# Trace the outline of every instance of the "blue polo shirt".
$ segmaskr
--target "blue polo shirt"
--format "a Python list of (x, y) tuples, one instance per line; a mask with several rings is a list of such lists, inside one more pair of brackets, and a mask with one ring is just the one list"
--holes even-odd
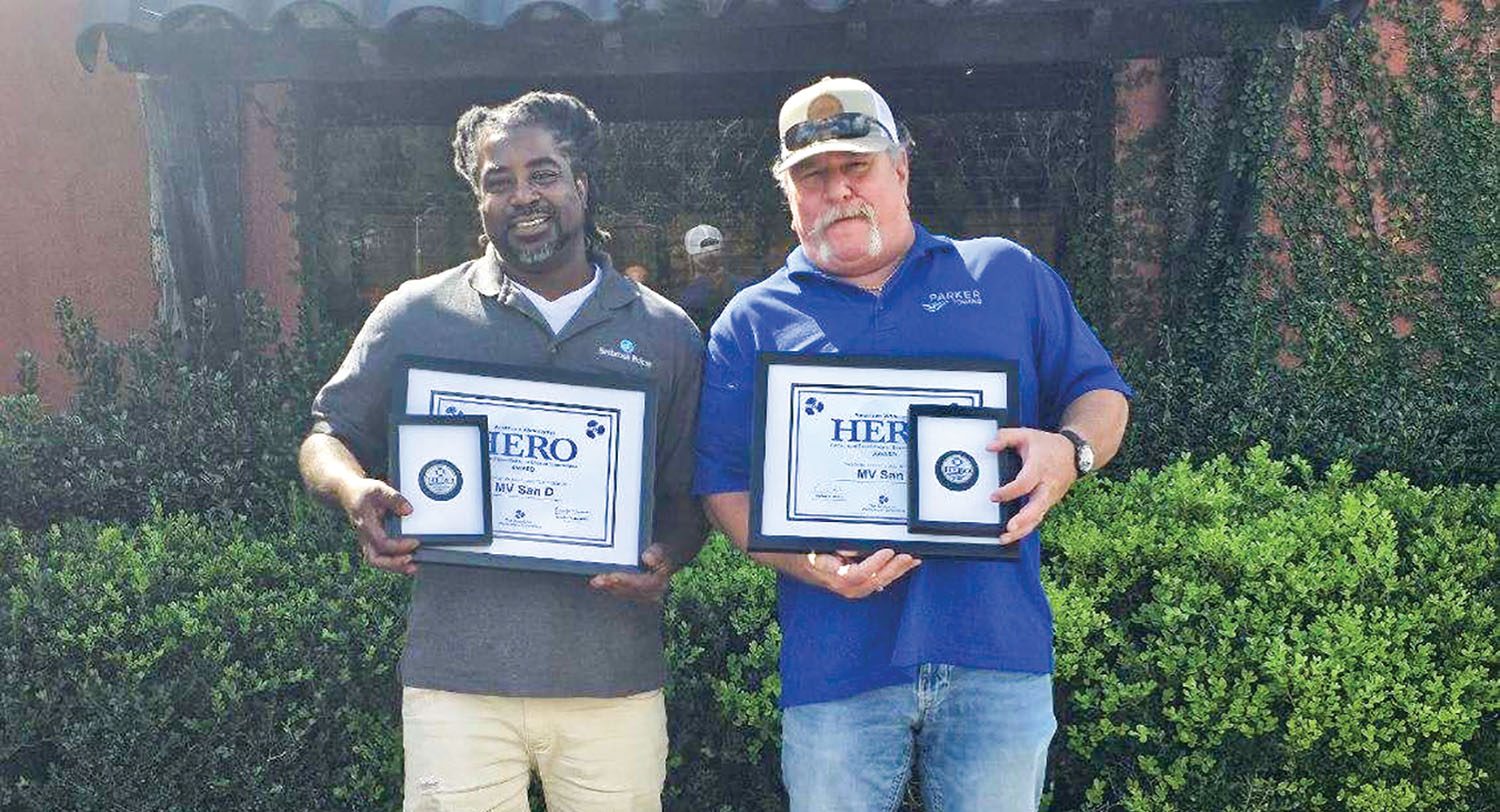
[[(697, 438), (695, 491), (700, 495), (749, 490), (755, 361), (758, 351), (905, 356), (949, 356), (1015, 360), (1018, 366), (1019, 421), (1024, 426), (1055, 429), (1066, 406), (1086, 391), (1108, 389), (1132, 395), (1100, 341), (1076, 310), (1066, 283), (1045, 263), (1015, 243), (998, 237), (958, 241), (930, 234), (919, 226), (911, 249), (878, 296), (837, 280), (816, 268), (799, 247), (776, 274), (736, 295), (713, 326), (708, 341)], [(1022, 541), (1020, 562), (930, 559), (886, 590), (852, 601), (784, 575), (778, 578), (783, 706), (834, 700), (910, 680), (921, 663), (939, 663), (998, 670), (1047, 673), (1052, 669), (1052, 616), (1040, 579), (1040, 539), (1035, 532)]]

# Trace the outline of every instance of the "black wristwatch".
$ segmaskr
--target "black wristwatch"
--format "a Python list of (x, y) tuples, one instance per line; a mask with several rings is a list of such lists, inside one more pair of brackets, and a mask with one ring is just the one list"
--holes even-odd
[(1058, 432), (1072, 443), (1074, 447), (1074, 456), (1075, 470), (1080, 477), (1094, 470), (1095, 460), (1094, 450), (1090, 443), (1073, 431), (1068, 429), (1063, 429)]

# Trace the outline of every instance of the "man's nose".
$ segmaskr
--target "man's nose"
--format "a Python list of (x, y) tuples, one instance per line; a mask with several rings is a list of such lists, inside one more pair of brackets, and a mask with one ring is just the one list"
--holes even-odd
[(836, 200), (846, 200), (854, 196), (854, 190), (850, 177), (840, 170), (834, 170), (828, 171), (825, 189), (825, 194), (830, 198)]
[(540, 194), (538, 188), (528, 181), (523, 180), (517, 183), (510, 196), (510, 202), (512, 206), (523, 207), (528, 206), (539, 198)]

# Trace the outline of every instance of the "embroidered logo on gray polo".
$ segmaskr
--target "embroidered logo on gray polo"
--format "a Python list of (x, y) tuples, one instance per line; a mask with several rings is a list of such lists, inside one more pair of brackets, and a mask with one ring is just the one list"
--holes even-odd
[(654, 362), (637, 354), (638, 345), (634, 340), (627, 338), (621, 338), (615, 347), (598, 346), (597, 351), (599, 355), (631, 363), (644, 369), (649, 369), (654, 366)]
[(418, 475), (418, 485), (423, 494), (434, 501), (448, 501), (454, 498), (461, 492), (463, 485), (462, 473), (456, 465), (446, 459), (435, 459), (424, 465)]
[(978, 466), (976, 460), (966, 452), (959, 450), (951, 450), (939, 456), (935, 466), (935, 472), (940, 484), (947, 489), (960, 492), (970, 489), (978, 481)]
[(978, 288), (968, 290), (961, 290), (934, 292), (928, 293), (928, 300), (920, 304), (928, 313), (935, 313), (950, 304), (961, 305), (983, 305), (982, 293)]

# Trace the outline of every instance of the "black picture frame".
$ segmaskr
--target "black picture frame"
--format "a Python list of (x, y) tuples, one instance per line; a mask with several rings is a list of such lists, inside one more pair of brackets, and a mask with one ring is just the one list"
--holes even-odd
[[(393, 486), (399, 488), (403, 480), (402, 453), (402, 428), (408, 426), (438, 426), (469, 427), (474, 430), (474, 439), (479, 451), (478, 471), (473, 473), (481, 494), (488, 494), (491, 488), (490, 469), (486, 461), (487, 451), (488, 419), (482, 415), (442, 416), (418, 415), (399, 415), (388, 421), (388, 477)], [(391, 513), (384, 522), (387, 535), (418, 539), (425, 545), (458, 546), (474, 546), (489, 544), (489, 531), (473, 534), (444, 534), (409, 532), (404, 517)], [(479, 500), (482, 518), (479, 527), (492, 528), (492, 500), (484, 498)]]
[[(850, 535), (874, 527), (870, 521), (810, 520), (782, 521), (782, 513), (793, 500), (790, 475), (784, 471), (774, 483), (768, 480), (768, 469), (793, 458), (791, 432), (767, 428), (772, 398), (796, 397), (796, 384), (787, 391), (770, 392), (773, 369), (790, 369), (812, 381), (837, 379), (842, 370), (888, 382), (894, 398), (900, 399), (899, 390), (911, 389), (914, 397), (935, 397), (914, 382), (910, 388), (902, 382), (931, 378), (953, 381), (956, 390), (979, 406), (996, 405), (982, 401), (983, 391), (990, 391), (1013, 412), (1019, 409), (1018, 363), (1005, 359), (941, 356), (922, 357), (764, 352), (757, 354), (754, 401), (754, 432), (751, 445), (750, 550), (758, 552), (830, 552), (838, 550), (874, 551), (885, 547), (923, 557), (984, 558), (1004, 557), (982, 544), (938, 535), (912, 534), (905, 524), (908, 499), (903, 489), (898, 497), (902, 512), (900, 518), (882, 518), (878, 537)], [(811, 532), (789, 532), (768, 525), (768, 516), (775, 516), (774, 525), (795, 524)], [(787, 451), (770, 446), (770, 433), (776, 433), (776, 442), (789, 447)], [(789, 401), (782, 400), (775, 411), (796, 410)], [(900, 467), (903, 477), (908, 476), (904, 461)]]
[[(907, 493), (908, 497), (908, 527), (914, 532), (941, 535), (994, 538), (998, 541), (993, 545), (980, 547), (979, 557), (1016, 560), (1021, 556), (1019, 544), (999, 545), (998, 537), (1017, 510), (1017, 502), (996, 503), (996, 522), (962, 522), (927, 520), (922, 518), (919, 507), (922, 483), (928, 481), (922, 468), (921, 421), (926, 418), (952, 418), (982, 421), (997, 430), (1018, 425), (1013, 409), (978, 407), (914, 405), (910, 409)], [(995, 483), (975, 483), (987, 493), (1014, 479), (1021, 466), (1020, 458), (1014, 451), (990, 452), (980, 449), (966, 449), (974, 455), (989, 454), (997, 460), (998, 477)]]
[[(600, 421), (617, 429), (604, 434), (610, 442), (620, 442), (621, 428), (639, 435), (639, 457), (629, 454), (639, 472), (638, 499), (626, 501), (618, 491), (612, 491), (609, 509), (635, 516), (631, 522), (614, 521), (608, 534), (611, 550), (622, 537), (625, 542), (607, 562), (585, 558), (597, 544), (575, 544), (561, 538), (524, 538), (497, 530), (492, 520), (490, 544), (486, 548), (420, 547), (413, 558), (420, 563), (528, 570), (583, 575), (625, 571), (644, 572), (640, 557), (650, 543), (655, 499), (656, 395), (649, 381), (622, 376), (534, 366), (492, 364), (409, 354), (399, 359), (389, 407), (393, 420), (413, 414), (429, 414), (443, 403), (437, 391), (425, 385), (415, 393), (410, 386), (414, 378), (450, 378), (472, 384), (483, 378), (483, 392), (467, 392), (471, 398), (493, 401), (492, 406), (514, 400), (558, 408), (558, 413), (598, 411), (601, 415), (613, 411), (614, 422)], [(602, 399), (596, 402), (527, 400), (515, 394), (535, 387), (592, 390)], [(598, 405), (610, 398), (639, 399), (639, 409), (609, 408)], [(519, 552), (533, 546), (555, 550), (555, 554), (545, 555)], [(490, 471), (491, 487), (500, 488), (504, 476)], [(410, 411), (418, 399), (423, 399), (420, 412)], [(445, 395), (465, 395), (461, 390), (444, 390)]]

